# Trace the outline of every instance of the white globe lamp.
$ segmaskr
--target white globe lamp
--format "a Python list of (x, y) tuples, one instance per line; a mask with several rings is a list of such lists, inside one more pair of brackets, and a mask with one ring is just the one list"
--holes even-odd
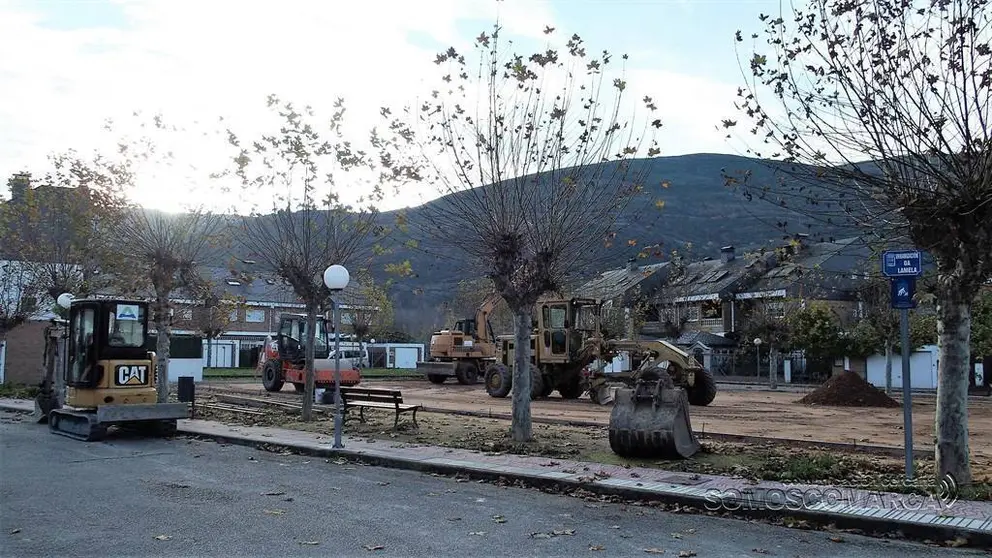
[(335, 264), (326, 268), (323, 274), (323, 281), (326, 287), (333, 291), (340, 291), (347, 287), (350, 280), (350, 275), (347, 269), (341, 265)]
[(72, 300), (75, 299), (71, 293), (63, 293), (58, 296), (56, 301), (59, 306), (66, 309), (70, 308)]

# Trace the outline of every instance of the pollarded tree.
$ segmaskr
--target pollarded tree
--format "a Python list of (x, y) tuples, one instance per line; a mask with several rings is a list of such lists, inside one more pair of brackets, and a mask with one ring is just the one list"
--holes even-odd
[[(323, 272), (330, 265), (339, 264), (356, 269), (365, 265), (376, 230), (375, 219), (378, 212), (374, 204), (382, 199), (384, 186), (394, 177), (391, 161), (376, 158), (347, 141), (342, 131), (345, 111), (343, 101), (338, 99), (328, 123), (317, 123), (311, 107), (299, 108), (272, 95), (267, 100), (268, 107), (277, 113), (281, 124), (271, 133), (266, 133), (246, 143), (229, 131), (230, 143), (239, 151), (234, 158), (234, 171), (252, 202), (249, 214), (244, 215), (239, 240), (250, 256), (289, 285), (305, 306), (307, 317), (306, 365), (301, 419), (311, 421), (315, 384), (313, 368), (317, 317), (328, 305), (331, 294), (323, 282)], [(354, 205), (342, 194), (356, 194)], [(381, 145), (373, 133), (372, 147)]]
[(224, 224), (218, 217), (204, 210), (191, 210), (177, 215), (135, 207), (120, 224), (118, 234), (120, 248), (127, 256), (129, 272), (118, 275), (118, 287), (125, 293), (129, 290), (134, 293), (150, 292), (152, 298), (151, 309), (151, 321), (156, 329), (157, 386), (159, 402), (167, 402), (169, 392), (169, 364), (174, 307), (173, 298), (178, 291), (198, 292), (202, 281), (198, 271), (198, 263), (208, 255), (222, 233)]
[(650, 157), (659, 151), (647, 137), (661, 123), (649, 114), (656, 109), (650, 96), (641, 100), (648, 112), (642, 116), (643, 128), (620, 117), (630, 90), (622, 73), (608, 77), (616, 58), (608, 52), (592, 55), (579, 35), (567, 36), (563, 45), (551, 43), (553, 28), (544, 30), (550, 41), (529, 51), (505, 39), (498, 23), (490, 33), (482, 32), (475, 41), (476, 63), (453, 47), (437, 55), (440, 84), (428, 99), (413, 109), (422, 135), (393, 121), (391, 129), (411, 144), (420, 144), (417, 153), (425, 177), (438, 186), (444, 197), (424, 209), (417, 225), (442, 246), (449, 246), (462, 254), (466, 276), (486, 275), (515, 316), (515, 359), (512, 375), (512, 439), (519, 442), (531, 440), (530, 400), (540, 386), (532, 386), (530, 339), (534, 307), (543, 294), (562, 291), (570, 274), (581, 270), (600, 255), (603, 244), (609, 242), (618, 216), (643, 186), (640, 181), (651, 166), (644, 161), (630, 162), (645, 146)]
[(860, 227), (866, 235), (888, 245), (912, 245), (929, 253), (937, 269), (937, 308), (940, 352), (936, 417), (935, 472), (939, 478), (951, 473), (959, 484), (970, 484), (967, 403), (971, 301), (992, 270), (992, 105), (988, 101), (992, 92), (992, 12), (989, 0), (810, 0), (807, 7), (792, 14), (790, 27), (784, 17), (760, 16), (766, 27), (768, 52), (756, 51), (748, 56), (750, 83), (739, 90), (741, 112), (754, 122), (749, 131), (771, 150), (750, 152), (780, 160), (785, 177), (771, 184), (744, 184), (749, 193), (792, 209), (822, 223)]

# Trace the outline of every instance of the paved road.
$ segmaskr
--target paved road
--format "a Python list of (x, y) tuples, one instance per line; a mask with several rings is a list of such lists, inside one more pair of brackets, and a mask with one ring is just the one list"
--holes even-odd
[[(0, 524), (0, 556), (376, 556), (556, 556), (648, 556), (644, 549), (664, 549), (664, 556), (679, 556), (679, 551), (692, 551), (698, 556), (897, 556), (901, 558), (932, 556), (939, 550), (915, 544), (843, 535), (843, 542), (831, 542), (829, 533), (793, 530), (736, 520), (666, 513), (644, 508), (586, 502), (580, 499), (431, 476), (413, 472), (328, 461), (324, 459), (264, 452), (249, 448), (182, 439), (169, 440), (117, 439), (99, 443), (81, 442), (49, 434), (45, 426), (31, 424), (10, 413), (0, 414)], [(939, 549), (943, 556), (978, 554)]]

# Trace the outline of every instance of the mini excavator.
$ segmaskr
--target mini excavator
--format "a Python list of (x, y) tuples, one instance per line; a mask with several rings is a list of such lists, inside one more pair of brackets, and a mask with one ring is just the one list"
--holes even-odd
[(42, 422), (47, 421), (51, 432), (84, 441), (98, 441), (106, 435), (108, 427), (113, 425), (137, 430), (145, 434), (170, 436), (175, 433), (178, 419), (190, 416), (187, 403), (157, 403), (157, 384), (156, 354), (146, 349), (148, 326), (148, 305), (144, 301), (120, 299), (74, 299), (68, 293), (58, 297), (58, 304), (69, 309), (68, 328), (66, 332), (66, 357), (60, 371), (64, 386), (42, 404)]

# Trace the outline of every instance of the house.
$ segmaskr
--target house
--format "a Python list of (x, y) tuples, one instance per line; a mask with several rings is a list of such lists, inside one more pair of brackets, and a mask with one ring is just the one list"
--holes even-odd
[[(172, 300), (176, 307), (173, 320), (173, 333), (205, 336), (205, 328), (211, 327), (221, 332), (211, 341), (209, 351), (205, 346), (204, 355), (210, 354), (210, 361), (206, 365), (212, 367), (254, 367), (257, 362), (258, 351), (267, 336), (277, 335), (281, 314), (304, 314), (306, 307), (290, 286), (274, 275), (264, 273), (234, 274), (227, 268), (219, 267), (201, 267), (201, 274), (215, 286), (214, 293), (223, 302), (212, 308), (205, 306), (202, 300), (180, 295)], [(340, 302), (342, 332), (347, 331), (351, 323), (352, 311), (364, 310), (359, 286), (352, 283), (340, 297)], [(333, 336), (333, 323), (331, 312), (323, 314), (328, 321), (328, 334)], [(219, 311), (227, 314), (212, 322), (208, 314)]]
[(862, 279), (858, 272), (870, 255), (869, 249), (855, 238), (851, 238), (829, 242), (809, 243), (804, 236), (798, 236), (797, 241), (782, 248), (777, 263), (755, 281), (734, 296), (743, 315), (761, 312), (773, 318), (784, 318), (790, 310), (802, 307), (808, 301), (814, 300), (824, 302), (834, 311), (842, 325), (848, 325), (860, 316), (860, 305), (858, 301), (857, 290)]
[[(575, 289), (573, 295), (577, 297), (601, 299), (603, 303), (605, 321), (610, 322), (612, 317), (616, 316), (617, 322), (622, 323), (622, 328), (614, 325), (613, 329), (623, 329), (615, 334), (632, 337), (636, 334), (632, 312), (642, 301), (651, 299), (665, 279), (665, 272), (668, 262), (638, 266), (635, 259), (630, 259), (623, 268), (604, 271), (598, 276), (586, 282)], [(609, 322), (605, 327), (610, 328)]]
[(775, 254), (759, 253), (738, 256), (734, 246), (722, 247), (720, 259), (706, 259), (681, 265), (679, 271), (660, 289), (653, 302), (655, 313), (645, 326), (644, 333), (669, 338), (677, 338), (683, 331), (703, 331), (722, 337), (739, 329), (739, 310), (735, 295), (757, 281), (775, 262)]

